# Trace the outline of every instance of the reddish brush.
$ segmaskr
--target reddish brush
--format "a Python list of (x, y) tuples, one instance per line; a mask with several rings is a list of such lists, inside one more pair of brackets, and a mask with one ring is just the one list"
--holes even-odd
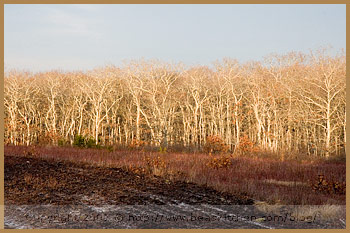
[[(207, 154), (198, 154), (172, 153), (162, 154), (155, 152), (129, 151), (113, 151), (94, 149), (83, 149), (68, 147), (36, 147), (34, 150), (29, 147), (23, 146), (5, 146), (5, 156), (35, 156), (45, 158), (50, 158), (92, 163), (101, 166), (123, 167), (140, 172), (152, 170), (153, 174), (165, 176), (172, 174), (179, 174), (176, 179), (207, 185), (221, 191), (244, 194), (254, 199), (259, 200), (266, 201), (270, 203), (318, 205), (327, 204), (345, 204), (345, 193), (319, 192), (314, 192), (312, 185), (319, 174), (327, 174), (327, 180), (341, 184), (345, 183), (346, 167), (344, 163), (316, 162), (281, 161), (269, 159), (241, 157), (229, 159), (232, 166), (228, 166), (224, 169), (214, 169), (208, 165), (213, 157)], [(226, 161), (223, 156), (223, 164)], [(32, 150), (29, 154), (25, 152)]]
[(206, 152), (211, 154), (214, 153), (226, 152), (229, 150), (229, 146), (218, 136), (208, 136), (206, 140), (206, 145), (205, 143), (204, 149)]

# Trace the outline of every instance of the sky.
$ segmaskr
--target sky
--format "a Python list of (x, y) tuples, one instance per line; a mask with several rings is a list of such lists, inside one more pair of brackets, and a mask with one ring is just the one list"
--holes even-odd
[(346, 5), (266, 5), (243, 5), (229, 4), (221, 5), (217, 4), (203, 5), (192, 4), (176, 5), (172, 4), (158, 5), (134, 5), (124, 4), (105, 5), (99, 4), (89, 5), (77, 4), (58, 5), (50, 4), (5, 4), (4, 29), (4, 51), (5, 69), (19, 69), (37, 72), (57, 69), (69, 71), (74, 70), (85, 70), (112, 64), (117, 66), (122, 65), (124, 61), (136, 59), (157, 59), (167, 62), (182, 62), (189, 66), (198, 65), (209, 65), (218, 60), (225, 58), (232, 58), (244, 62), (253, 60), (258, 62), (271, 53), (283, 54), (293, 51), (307, 52), (311, 49), (315, 50), (323, 46), (331, 46), (335, 50), (345, 49), (346, 43)]

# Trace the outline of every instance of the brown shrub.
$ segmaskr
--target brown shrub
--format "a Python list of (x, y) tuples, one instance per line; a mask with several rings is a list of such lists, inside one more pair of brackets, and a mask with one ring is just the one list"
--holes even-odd
[(167, 164), (163, 158), (159, 156), (155, 157), (145, 156), (144, 159), (146, 163), (146, 170), (150, 173), (159, 176), (165, 175), (167, 172), (168, 165)]
[(223, 156), (217, 157), (212, 156), (207, 164), (208, 167), (216, 169), (223, 168), (228, 168), (232, 166), (232, 162), (231, 158), (227, 156)]
[(238, 154), (239, 152), (242, 156), (243, 155), (251, 153), (255, 153), (259, 151), (259, 148), (256, 146), (254, 144), (249, 138), (247, 135), (242, 135), (244, 136), (240, 137), (240, 140), (238, 148)]
[(226, 152), (229, 150), (229, 146), (218, 136), (208, 136), (206, 140), (206, 145), (205, 143), (204, 149), (207, 153), (212, 154)]
[(129, 148), (132, 149), (140, 150), (144, 149), (144, 148), (147, 144), (148, 143), (142, 140), (133, 139), (129, 145)]
[(50, 144), (56, 145), (59, 143), (57, 142), (64, 139), (56, 132), (52, 131), (48, 131), (44, 133), (39, 135), (37, 144), (40, 145), (52, 145)]
[(330, 194), (334, 194), (345, 195), (346, 189), (346, 183), (344, 182), (340, 182), (334, 181), (336, 182), (331, 181), (327, 181), (324, 176), (325, 175), (320, 175), (319, 174), (317, 183), (312, 185), (313, 190), (317, 192), (325, 193)]

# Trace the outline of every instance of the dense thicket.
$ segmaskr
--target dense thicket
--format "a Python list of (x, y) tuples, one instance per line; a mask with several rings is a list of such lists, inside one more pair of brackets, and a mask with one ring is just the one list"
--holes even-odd
[(178, 145), (199, 148), (203, 148), (208, 136), (217, 135), (227, 143), (233, 152), (243, 138), (248, 139), (261, 148), (273, 151), (301, 151), (322, 156), (343, 152), (345, 143), (346, 67), (345, 55), (328, 56), (325, 50), (307, 54), (291, 53), (284, 55), (271, 55), (263, 62), (251, 62), (243, 64), (229, 58), (216, 62), (211, 68), (201, 66), (188, 68), (180, 64), (170, 64), (157, 61), (134, 61), (120, 67), (110, 66), (85, 72), (66, 72), (54, 71), (34, 74), (27, 72), (10, 71), (5, 74), (4, 92), (5, 118), (5, 142), (17, 145), (22, 144), (73, 142), (77, 135), (92, 137), (102, 144), (118, 144), (127, 145), (143, 141), (155, 146), (164, 145)]

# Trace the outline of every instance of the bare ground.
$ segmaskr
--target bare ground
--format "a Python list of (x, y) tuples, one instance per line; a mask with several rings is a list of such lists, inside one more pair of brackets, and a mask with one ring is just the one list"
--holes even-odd
[(169, 180), (159, 177), (131, 172), (121, 168), (100, 167), (82, 163), (15, 156), (5, 156), (5, 228), (12, 228), (268, 228), (345, 228), (345, 221), (321, 221), (315, 216), (311, 219), (294, 219), (287, 210), (281, 213), (280, 217), (270, 216), (276, 221), (267, 221), (266, 214), (259, 211), (254, 207), (254, 200), (244, 196), (237, 196), (227, 193), (217, 191), (211, 188), (190, 183)]

